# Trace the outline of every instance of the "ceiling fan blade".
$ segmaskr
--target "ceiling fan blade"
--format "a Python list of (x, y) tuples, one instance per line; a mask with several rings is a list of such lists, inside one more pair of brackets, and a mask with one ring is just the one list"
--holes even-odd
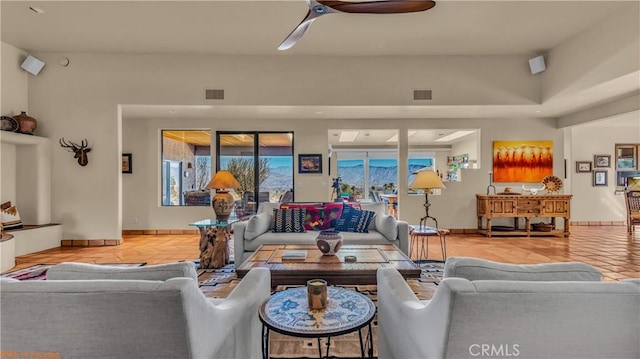
[(425, 0), (395, 0), (379, 1), (357, 2), (349, 2), (330, 0), (316, 0), (321, 4), (338, 11), (348, 13), (388, 14), (417, 12), (429, 10), (435, 6), (435, 1)]
[(310, 11), (305, 18), (301, 22), (283, 41), (279, 46), (278, 50), (282, 51), (287, 50), (292, 47), (301, 39), (315, 19), (317, 18), (317, 16), (309, 18), (311, 13)]

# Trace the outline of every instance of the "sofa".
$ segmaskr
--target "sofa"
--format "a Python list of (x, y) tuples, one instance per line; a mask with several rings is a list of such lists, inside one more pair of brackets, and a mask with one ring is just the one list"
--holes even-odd
[(450, 257), (445, 264), (445, 274), (431, 300), (418, 300), (401, 275), (394, 269), (380, 269), (377, 274), (379, 358), (463, 358), (496, 357), (585, 359), (590, 358), (640, 358), (640, 280), (636, 279), (617, 282), (602, 282), (600, 273), (594, 268), (582, 263), (554, 263), (535, 265), (514, 265), (469, 258)]
[[(259, 247), (264, 244), (315, 244), (315, 238), (319, 232), (312, 229), (307, 229), (303, 232), (273, 232), (273, 211), (282, 207), (291, 208), (295, 206), (319, 206), (323, 208), (334, 207), (336, 203), (309, 204), (295, 203), (266, 203), (261, 203), (256, 214), (252, 216), (246, 221), (238, 222), (233, 225), (233, 235), (235, 264), (236, 268), (243, 262)], [(366, 233), (361, 233), (341, 231), (344, 240), (343, 244), (362, 244), (366, 245), (379, 244), (394, 244), (405, 254), (409, 253), (409, 227), (406, 222), (397, 220), (385, 212), (387, 208), (383, 203), (360, 203), (356, 205), (363, 211), (375, 212)], [(325, 226), (330, 221), (325, 217)], [(341, 206), (347, 206), (352, 204), (337, 204)]]
[(46, 281), (20, 281), (4, 278), (0, 279), (1, 345), (3, 355), (34, 358), (79, 358), (83, 359), (126, 358), (261, 358), (261, 326), (258, 316), (258, 305), (270, 295), (270, 272), (261, 268), (251, 270), (225, 299), (206, 298), (199, 289), (192, 261), (164, 265), (128, 268), (72, 263), (66, 263), (49, 268)]

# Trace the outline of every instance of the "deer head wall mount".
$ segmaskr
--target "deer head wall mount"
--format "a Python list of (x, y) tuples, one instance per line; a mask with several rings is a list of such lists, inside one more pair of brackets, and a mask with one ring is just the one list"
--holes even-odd
[(59, 142), (62, 148), (70, 148), (70, 152), (75, 152), (74, 158), (78, 159), (78, 164), (81, 166), (85, 166), (88, 164), (88, 160), (87, 153), (91, 151), (91, 148), (88, 148), (88, 141), (85, 139), (81, 141), (81, 146), (71, 141), (66, 142), (64, 138), (61, 138)]

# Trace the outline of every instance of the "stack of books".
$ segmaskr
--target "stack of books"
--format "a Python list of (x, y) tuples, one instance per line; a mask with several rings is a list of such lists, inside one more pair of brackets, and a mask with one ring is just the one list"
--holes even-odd
[(285, 261), (296, 261), (305, 260), (307, 255), (307, 251), (305, 250), (288, 250), (283, 252), (282, 256), (282, 260)]

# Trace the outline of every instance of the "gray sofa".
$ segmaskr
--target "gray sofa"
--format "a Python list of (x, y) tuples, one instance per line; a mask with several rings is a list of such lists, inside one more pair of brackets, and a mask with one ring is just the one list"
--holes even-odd
[(121, 268), (72, 263), (65, 263), (48, 270), (46, 281), (19, 281), (4, 278), (0, 280), (1, 347), (4, 354), (17, 353), (18, 357), (27, 351), (30, 358), (45, 357), (91, 359), (120, 358), (261, 358), (261, 327), (258, 316), (258, 305), (270, 295), (270, 272), (266, 269), (251, 270), (226, 299), (206, 298), (198, 288), (193, 262), (182, 262), (173, 264), (134, 268)]
[(445, 276), (431, 300), (418, 300), (396, 269), (379, 269), (378, 274), (378, 338), (380, 358), (457, 358), (498, 357), (579, 359), (596, 358), (636, 359), (640, 357), (640, 279), (617, 282), (600, 282), (601, 274), (594, 268), (582, 263), (556, 263), (536, 265), (511, 265), (470, 258), (450, 257), (445, 264)]
[[(275, 208), (279, 208), (280, 203), (262, 203), (258, 209), (258, 213), (246, 221), (235, 223), (233, 227), (234, 255), (236, 268), (250, 256), (260, 245), (267, 244), (315, 244), (315, 238), (319, 231), (308, 231), (304, 233), (275, 233), (271, 231), (271, 214)], [(409, 227), (406, 222), (398, 221), (392, 216), (386, 215), (387, 206), (383, 203), (361, 203), (362, 210), (372, 211), (376, 213), (368, 229), (368, 233), (341, 232), (344, 239), (344, 244), (393, 244), (406, 254), (409, 248)]]

